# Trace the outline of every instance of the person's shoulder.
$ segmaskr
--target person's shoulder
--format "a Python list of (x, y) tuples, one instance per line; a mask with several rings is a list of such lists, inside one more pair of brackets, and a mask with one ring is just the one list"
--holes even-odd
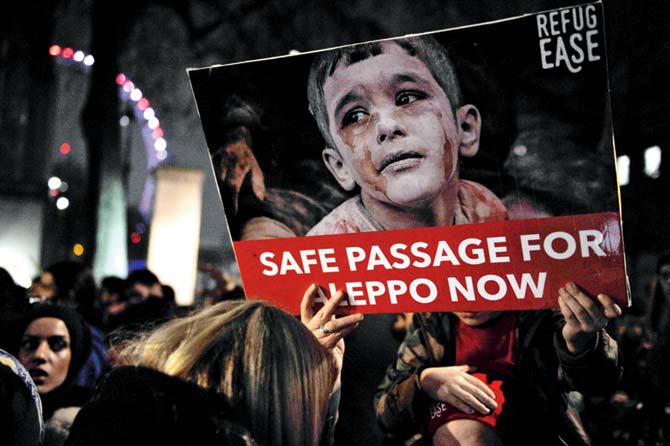
[(313, 227), (308, 231), (307, 236), (320, 235), (329, 235), (364, 232), (376, 230), (375, 224), (369, 216), (363, 211), (360, 194), (345, 201), (339, 205), (329, 213)]
[(457, 224), (480, 223), (509, 220), (508, 212), (503, 203), (493, 192), (483, 185), (472, 181), (460, 179), (459, 182), (459, 189), (458, 196), (460, 208), (460, 213), (457, 214)]

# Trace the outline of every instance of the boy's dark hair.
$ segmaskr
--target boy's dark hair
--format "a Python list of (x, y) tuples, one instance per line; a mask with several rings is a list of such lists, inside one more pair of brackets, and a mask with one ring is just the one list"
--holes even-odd
[(323, 87), (328, 77), (332, 76), (341, 61), (347, 66), (384, 53), (381, 44), (386, 42), (398, 45), (406, 51), (409, 55), (417, 58), (425, 64), (448, 98), (455, 114), (462, 102), (461, 92), (454, 68), (446, 48), (442, 45), (432, 36), (425, 35), (403, 38), (394, 40), (372, 42), (327, 51), (317, 54), (311, 65), (307, 90), (310, 112), (313, 116), (328, 146), (332, 148), (336, 148), (329, 130), (329, 125), (324, 96)]

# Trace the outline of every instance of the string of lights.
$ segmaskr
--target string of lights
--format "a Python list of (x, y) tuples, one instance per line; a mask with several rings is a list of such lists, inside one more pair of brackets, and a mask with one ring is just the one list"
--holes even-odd
[[(115, 82), (119, 89), (120, 98), (131, 105), (136, 121), (140, 123), (145, 148), (147, 155), (147, 171), (151, 172), (160, 164), (168, 158), (167, 142), (156, 111), (151, 105), (150, 101), (130, 78), (125, 73), (120, 73), (115, 77)], [(94, 56), (83, 51), (54, 44), (48, 48), (49, 54), (59, 62), (68, 65), (75, 65), (87, 72), (95, 63)], [(54, 200), (56, 208), (60, 211), (64, 211), (70, 206), (70, 201), (65, 194), (68, 189), (68, 183), (55, 175), (48, 179), (49, 194)], [(140, 243), (146, 225), (139, 222), (130, 237), (132, 244)], [(153, 182), (150, 176), (145, 187), (143, 202), (145, 204), (151, 202), (146, 198), (153, 193)], [(59, 148), (60, 155), (66, 156), (71, 153), (72, 148), (68, 142), (63, 142)], [(130, 118), (124, 114), (119, 120), (119, 125), (124, 128), (130, 124)], [(76, 244), (73, 249), (74, 254), (78, 256), (82, 255), (84, 250), (82, 244)]]

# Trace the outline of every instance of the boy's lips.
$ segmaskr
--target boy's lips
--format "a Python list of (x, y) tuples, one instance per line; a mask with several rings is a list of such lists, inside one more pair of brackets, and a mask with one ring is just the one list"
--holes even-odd
[(385, 170), (390, 167), (395, 171), (401, 170), (405, 168), (411, 167), (416, 164), (417, 161), (423, 159), (423, 155), (415, 151), (406, 151), (404, 152), (397, 152), (386, 155), (380, 163), (378, 170), (381, 174)]

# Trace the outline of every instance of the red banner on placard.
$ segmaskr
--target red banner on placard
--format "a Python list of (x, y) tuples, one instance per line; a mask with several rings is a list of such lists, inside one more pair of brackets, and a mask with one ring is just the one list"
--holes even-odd
[(341, 307), (341, 312), (380, 313), (448, 311), (486, 311), (557, 308), (558, 289), (570, 280), (592, 295), (605, 292), (623, 306), (629, 306), (624, 262), (622, 231), (618, 213), (613, 212), (548, 218), (452, 226), (267, 240), (240, 241), (233, 243), (247, 297), (263, 298), (291, 313), (298, 314), (300, 301), (305, 290), (312, 282), (321, 285), (329, 296), (339, 289), (347, 290), (348, 298)]

